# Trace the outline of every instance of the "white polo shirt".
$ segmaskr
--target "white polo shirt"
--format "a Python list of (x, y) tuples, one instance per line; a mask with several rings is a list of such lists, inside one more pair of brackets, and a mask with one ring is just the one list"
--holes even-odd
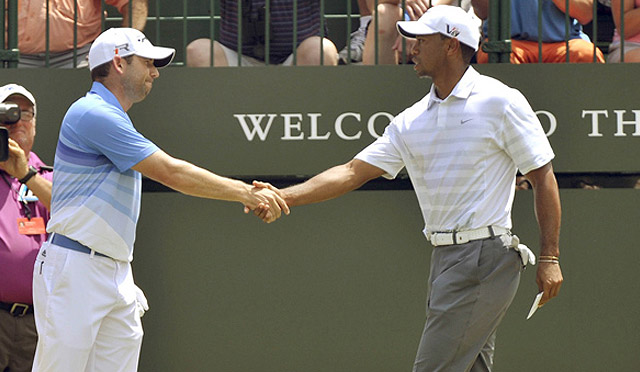
[(434, 85), (424, 98), (398, 115), (388, 126), (382, 136), (354, 157), (385, 170), (385, 178), (394, 179), (402, 168), (406, 167), (416, 193), (425, 221), (425, 232), (462, 231), (491, 225), (512, 228), (511, 212), (515, 189), (515, 177), (518, 169), (525, 174), (546, 164), (553, 159), (554, 154), (537, 117), (523, 95), (517, 90), (509, 87), (497, 80), (480, 74), (470, 66), (450, 95), (444, 100), (437, 98)]

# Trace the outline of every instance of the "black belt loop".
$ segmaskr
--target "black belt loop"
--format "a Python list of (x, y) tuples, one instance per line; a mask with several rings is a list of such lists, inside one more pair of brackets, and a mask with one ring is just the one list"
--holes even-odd
[(491, 226), (488, 226), (489, 232), (491, 236), (491, 238), (494, 238), (496, 236), (494, 231), (493, 226), (489, 225)]

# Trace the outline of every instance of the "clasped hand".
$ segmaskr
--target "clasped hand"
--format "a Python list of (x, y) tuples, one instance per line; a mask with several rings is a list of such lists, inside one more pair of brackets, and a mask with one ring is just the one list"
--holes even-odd
[(245, 203), (244, 213), (248, 213), (251, 211), (266, 223), (270, 223), (281, 217), (282, 211), (287, 215), (291, 212), (280, 191), (269, 183), (254, 181), (250, 192), (253, 198), (253, 203), (249, 204)]

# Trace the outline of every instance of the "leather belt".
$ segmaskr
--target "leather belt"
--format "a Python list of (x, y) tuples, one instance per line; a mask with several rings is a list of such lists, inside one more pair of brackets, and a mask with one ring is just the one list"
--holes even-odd
[(448, 232), (435, 232), (427, 233), (427, 239), (434, 247), (439, 246), (459, 244), (464, 244), (470, 241), (486, 239), (492, 237), (510, 233), (509, 230), (498, 226), (489, 226), (471, 230)]
[(94, 250), (82, 244), (63, 235), (55, 233), (51, 239), (51, 243), (61, 247), (84, 253), (90, 254), (93, 252), (96, 256), (105, 257), (109, 258), (109, 256), (105, 255)]
[(17, 303), (10, 303), (0, 302), (0, 309), (4, 310), (8, 312), (15, 317), (22, 317), (27, 314), (33, 313), (33, 306), (29, 304)]

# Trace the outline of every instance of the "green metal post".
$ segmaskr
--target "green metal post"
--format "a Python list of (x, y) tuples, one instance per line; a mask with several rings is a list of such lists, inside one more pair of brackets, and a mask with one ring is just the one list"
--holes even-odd
[[(78, 24), (78, 5), (77, 0), (74, 0), (74, 19), (73, 40), (74, 40), (73, 47), (73, 67), (76, 68), (77, 66), (77, 54), (78, 38), (77, 34)], [(47, 53), (49, 52), (48, 50)]]
[(270, 0), (266, 0), (265, 5), (265, 61), (265, 65), (270, 65), (270, 41), (271, 37), (270, 18)]
[[(8, 48), (13, 52), (18, 53), (18, 0), (9, 0), (8, 25), (9, 32), (8, 37)], [(9, 68), (16, 68), (18, 63), (17, 58), (9, 61)]]
[(595, 1), (593, 3), (592, 28), (593, 46), (594, 44), (593, 53), (593, 63), (596, 63), (597, 59), (596, 57), (596, 53), (598, 42), (598, 16), (597, 11), (598, 3), (599, 2)]
[[(493, 42), (497, 41), (499, 36), (500, 20), (499, 13), (500, 15), (500, 1), (493, 0), (495, 1), (489, 1), (489, 13), (488, 38), (488, 42)], [(497, 53), (493, 52), (488, 52), (488, 59), (489, 63), (496, 63), (499, 61), (499, 57)]]
[(215, 25), (215, 0), (211, 0), (210, 3), (210, 67), (214, 67), (214, 55)]
[[(502, 0), (500, 4), (500, 41), (504, 42), (511, 39), (511, 13), (510, 8), (511, 4), (511, 0)], [(507, 44), (509, 47), (502, 50), (500, 54), (500, 63), (510, 63), (510, 44), (505, 43), (505, 47)]]
[(620, 53), (620, 62), (623, 63), (624, 61), (625, 47), (624, 49), (625, 40), (625, 36), (624, 31), (625, 27), (624, 23), (624, 0), (620, 0)]
[(243, 9), (242, 0), (238, 0), (237, 3), (237, 60), (237, 66), (241, 66), (242, 51), (242, 47), (243, 33), (242, 34), (243, 26), (242, 13)]
[(188, 0), (183, 0), (183, 54), (186, 64), (186, 54), (187, 56), (186, 49), (187, 44), (188, 22), (187, 23), (188, 16)]
[(324, 65), (324, 50), (323, 52), (324, 36), (325, 38), (324, 31), (325, 27), (324, 22), (325, 22), (324, 15), (324, 0), (320, 0), (320, 15), (321, 19), (320, 26), (320, 35), (321, 39), (320, 46), (320, 66)]
[(294, 24), (293, 31), (293, 65), (297, 67), (297, 40), (298, 36), (297, 35), (298, 31), (297, 27), (298, 23), (297, 19), (298, 17), (298, 2), (299, 1), (295, 0), (293, 2), (293, 26)]
[(160, 2), (161, 1), (157, 0), (155, 2), (155, 9), (156, 15), (155, 13), (156, 22), (155, 26), (156, 30), (156, 43), (159, 44), (161, 43), (160, 30)]
[(346, 4), (347, 6), (347, 29), (346, 27), (347, 33), (346, 45), (347, 47), (347, 59), (346, 63), (351, 65), (351, 51), (350, 44), (351, 46), (352, 14), (352, 2), (349, 0), (347, 0)]
[(374, 27), (374, 42), (375, 40), (374, 47), (374, 51), (375, 55), (374, 60), (375, 65), (379, 65), (379, 55), (378, 57), (379, 51), (379, 22), (378, 17), (379, 19), (378, 8), (378, 0), (374, 0), (374, 14), (375, 18)]
[(542, 19), (543, 14), (542, 13), (542, 8), (543, 0), (537, 0), (538, 2), (538, 11), (537, 15), (538, 19), (538, 62), (539, 64), (543, 63), (542, 48), (542, 43), (544, 32), (543, 24)]
[(565, 0), (565, 36), (566, 58), (566, 62), (569, 63), (570, 61), (570, 51), (569, 47), (570, 29), (570, 24), (571, 22), (569, 12), (570, 14), (570, 0)]

